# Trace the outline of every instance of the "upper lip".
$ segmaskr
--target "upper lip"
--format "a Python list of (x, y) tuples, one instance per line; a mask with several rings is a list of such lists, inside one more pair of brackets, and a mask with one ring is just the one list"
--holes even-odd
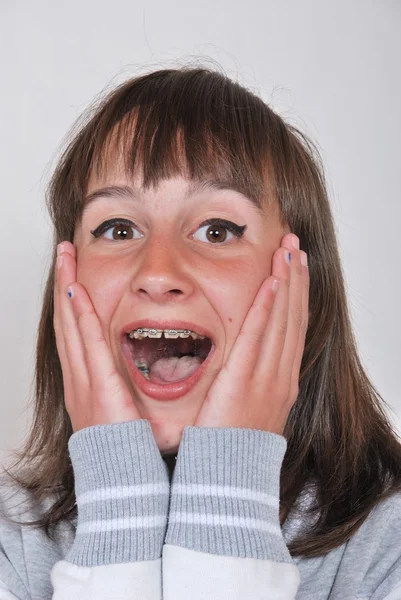
[(176, 320), (172, 321), (162, 320), (158, 321), (149, 319), (139, 319), (130, 323), (123, 327), (122, 336), (122, 341), (124, 341), (126, 334), (138, 328), (161, 329), (161, 330), (170, 329), (188, 329), (200, 335), (207, 336), (213, 343), (213, 337), (211, 332), (201, 325), (188, 321)]

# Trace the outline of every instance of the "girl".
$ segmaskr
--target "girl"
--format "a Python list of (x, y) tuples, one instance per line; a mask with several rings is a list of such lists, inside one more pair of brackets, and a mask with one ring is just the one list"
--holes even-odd
[(3, 475), (1, 494), (0, 563), (0, 600), (8, 599), (205, 599), (392, 600), (401, 598), (401, 446), (382, 408), (381, 399), (362, 368), (351, 327), (333, 221), (319, 156), (307, 138), (280, 118), (261, 99), (217, 71), (199, 68), (156, 71), (127, 81), (105, 97), (80, 125), (62, 156), (49, 185), (48, 204), (55, 230), (53, 260), (45, 292), (37, 344), (35, 416), (29, 438), (13, 469)]

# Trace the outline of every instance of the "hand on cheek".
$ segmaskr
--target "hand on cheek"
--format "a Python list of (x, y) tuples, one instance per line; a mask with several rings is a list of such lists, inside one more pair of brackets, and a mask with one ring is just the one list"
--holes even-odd
[[(283, 237), (280, 248), (274, 253), (272, 274), (262, 284), (246, 317), (226, 363), (218, 374), (207, 395), (193, 426), (248, 428), (272, 432), (282, 435), (291, 409), (297, 398), (299, 389), (299, 377), (308, 323), (309, 301), (309, 268), (301, 262), (301, 255), (306, 259), (306, 254), (292, 245), (292, 240), (299, 238), (290, 233)], [(273, 291), (272, 282), (277, 279), (279, 283), (277, 291)], [(285, 257), (289, 249), (291, 253), (290, 265), (286, 262)]]
[(116, 369), (111, 351), (103, 335), (101, 324), (86, 289), (76, 281), (76, 256), (75, 247), (69, 242), (63, 242), (58, 248), (59, 254), (56, 267), (54, 294), (54, 324), (57, 348), (63, 373), (64, 397), (67, 411), (70, 417), (74, 432), (89, 426), (122, 422), (139, 419), (141, 418), (135, 406), (132, 396), (123, 379)]

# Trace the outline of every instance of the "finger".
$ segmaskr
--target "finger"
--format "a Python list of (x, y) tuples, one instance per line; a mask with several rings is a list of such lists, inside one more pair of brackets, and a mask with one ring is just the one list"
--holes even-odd
[(76, 250), (75, 245), (68, 241), (63, 241), (58, 245), (59, 251), (58, 249), (59, 254), (65, 252), (69, 254), (76, 260)]
[(287, 374), (292, 374), (301, 328), (304, 321), (302, 305), (302, 297), (304, 289), (304, 271), (301, 264), (299, 249), (293, 248), (291, 252), (290, 279), (288, 313), (287, 328), (284, 345), (280, 359), (279, 374), (288, 378), (290, 384), (290, 378)]
[(226, 372), (230, 373), (231, 380), (247, 379), (253, 375), (255, 364), (260, 353), (260, 349), (267, 323), (269, 320), (272, 309), (274, 303), (275, 293), (272, 288), (272, 284), (274, 277), (269, 276), (261, 285), (253, 303), (247, 314), (227, 361), (226, 366)]
[(62, 252), (67, 251), (75, 257), (75, 247), (69, 242), (65, 241), (57, 245), (57, 257), (54, 266), (53, 313), (53, 324), (55, 333), (56, 345), (62, 369), (64, 384), (64, 389), (68, 385), (71, 374), (69, 368), (65, 341), (62, 322), (63, 320), (62, 315), (60, 285), (60, 279), (59, 274), (63, 261)]
[(285, 259), (286, 247), (280, 247), (274, 258), (273, 272), (282, 274), (279, 284), (269, 320), (263, 333), (263, 338), (257, 362), (255, 366), (254, 375), (255, 379), (269, 379), (277, 374), (285, 342), (288, 324), (288, 313), (290, 281), (290, 268)]
[(74, 385), (78, 388), (89, 385), (89, 378), (85, 362), (85, 357), (84, 346), (76, 318), (67, 291), (68, 286), (76, 280), (76, 263), (75, 258), (71, 252), (62, 252), (59, 257), (62, 261), (62, 265), (59, 269), (58, 277), (59, 281), (58, 292), (59, 296), (60, 324), (63, 334), (66, 358), (67, 359), (65, 369), (69, 371), (70, 378), (74, 381)]
[(65, 343), (62, 328), (61, 326), (60, 309), (59, 278), (58, 273), (62, 262), (57, 259), (54, 265), (54, 279), (53, 302), (54, 307), (53, 316), (53, 325), (55, 333), (56, 343), (57, 350), (59, 355), (60, 361), (62, 365), (66, 363), (66, 354)]
[(305, 347), (305, 342), (309, 318), (309, 293), (310, 279), (308, 265), (302, 265), (303, 273), (302, 309), (303, 318), (298, 341), (292, 373), (291, 384), (292, 389), (296, 390), (299, 386), (300, 371)]
[[(70, 301), (72, 306), (83, 344), (85, 358), (85, 362), (88, 371), (91, 389), (95, 391), (108, 392), (114, 385), (118, 390), (121, 377), (116, 368), (112, 354), (103, 333), (100, 321), (89, 296), (84, 287), (80, 284), (76, 282), (71, 284), (68, 288), (72, 294)], [(105, 389), (105, 381), (107, 381), (108, 389)]]

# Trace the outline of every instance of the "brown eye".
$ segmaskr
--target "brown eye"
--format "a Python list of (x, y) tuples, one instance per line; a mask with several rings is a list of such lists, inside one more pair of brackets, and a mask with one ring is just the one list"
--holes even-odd
[(91, 232), (95, 238), (103, 237), (110, 241), (116, 240), (117, 241), (122, 241), (136, 239), (142, 237), (133, 222), (114, 219), (111, 219), (101, 224), (98, 228)]
[(199, 238), (194, 235), (194, 239), (201, 241), (211, 242), (214, 245), (218, 245), (236, 238), (240, 239), (243, 235), (247, 227), (246, 225), (240, 226), (232, 222), (221, 219), (209, 219), (201, 224), (197, 230), (196, 235), (201, 234)]
[(220, 242), (220, 243), (225, 241), (227, 237), (227, 232), (224, 227), (215, 225), (212, 225), (208, 227), (206, 234), (208, 240), (212, 242)]
[(117, 240), (121, 240), (132, 239), (133, 237), (132, 230), (130, 227), (124, 226), (119, 226), (121, 225), (110, 228), (112, 232), (113, 239)]

